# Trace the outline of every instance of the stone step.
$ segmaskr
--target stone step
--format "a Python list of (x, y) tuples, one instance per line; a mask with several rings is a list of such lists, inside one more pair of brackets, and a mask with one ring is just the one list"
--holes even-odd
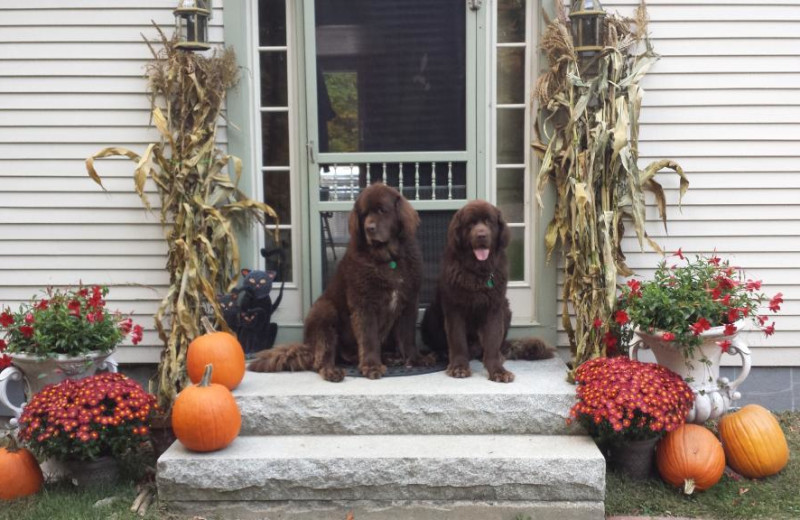
[(567, 369), (563, 361), (557, 358), (543, 361), (509, 361), (504, 365), (516, 375), (514, 383), (504, 384), (490, 381), (480, 360), (470, 364), (474, 374), (470, 378), (458, 379), (448, 377), (445, 372), (371, 380), (350, 376), (340, 383), (326, 382), (313, 372), (283, 373), (248, 373), (234, 393), (243, 417), (241, 435), (325, 435), (444, 434), (538, 434), (557, 435), (582, 433), (575, 427), (567, 427), (565, 420), (574, 401), (574, 387), (565, 380)]
[(169, 504), (171, 512), (182, 513), (188, 517), (220, 518), (246, 520), (346, 520), (350, 512), (354, 520), (534, 520), (601, 520), (605, 518), (603, 501), (561, 502), (527, 501), (317, 501), (283, 502), (254, 501), (242, 502), (204, 502), (176, 501)]
[(188, 452), (178, 441), (158, 460), (157, 480), (160, 499), (166, 502), (273, 502), (290, 501), (296, 504), (306, 501), (445, 501), (603, 502), (605, 486), (605, 461), (593, 441), (585, 436), (500, 435), (321, 435), (317, 436), (261, 436), (239, 437), (227, 449), (205, 454)]

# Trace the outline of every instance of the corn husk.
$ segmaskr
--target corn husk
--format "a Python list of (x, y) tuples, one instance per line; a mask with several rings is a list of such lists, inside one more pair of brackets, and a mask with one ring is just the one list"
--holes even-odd
[[(645, 242), (656, 251), (662, 251), (645, 230), (645, 190), (654, 193), (660, 217), (666, 226), (666, 204), (663, 189), (655, 178), (657, 172), (671, 168), (680, 178), (680, 196), (687, 191), (689, 183), (680, 165), (670, 160), (658, 160), (640, 170), (638, 163), (638, 125), (643, 92), (639, 83), (658, 58), (647, 36), (647, 13), (643, 2), (632, 19), (608, 14), (605, 48), (597, 59), (597, 76), (588, 78), (580, 69), (563, 7), (559, 3), (557, 17), (548, 23), (540, 43), (550, 65), (537, 80), (535, 95), (538, 109), (533, 147), (541, 161), (536, 183), (536, 196), (541, 208), (543, 191), (553, 184), (557, 194), (553, 218), (548, 226), (545, 237), (548, 261), (558, 248), (563, 258), (564, 280), (562, 290), (562, 324), (569, 337), (573, 369), (589, 359), (607, 354), (603, 339), (615, 305), (618, 276), (631, 276), (621, 246), (626, 223), (631, 223), (642, 249)], [(592, 325), (598, 317), (604, 323), (599, 330)]]

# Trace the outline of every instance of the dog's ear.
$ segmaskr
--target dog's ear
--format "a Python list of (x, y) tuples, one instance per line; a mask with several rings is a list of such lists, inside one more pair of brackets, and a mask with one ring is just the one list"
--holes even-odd
[(395, 205), (401, 229), (401, 233), (408, 238), (413, 238), (417, 230), (420, 223), (420, 219), (417, 211), (416, 211), (405, 197), (398, 193), (397, 197), (395, 201)]
[(502, 213), (499, 209), (495, 209), (496, 213), (498, 225), (498, 231), (497, 250), (500, 251), (504, 250), (509, 245), (511, 237), (510, 229), (504, 219)]
[(460, 250), (464, 248), (466, 243), (464, 230), (466, 227), (463, 222), (464, 212), (460, 210), (458, 210), (451, 219), (448, 227), (447, 240), (447, 247), (456, 250)]
[(363, 240), (363, 234), (361, 231), (361, 227), (362, 221), (359, 210), (359, 207), (362, 195), (361, 194), (354, 204), (349, 216), (348, 226), (351, 244), (359, 245)]

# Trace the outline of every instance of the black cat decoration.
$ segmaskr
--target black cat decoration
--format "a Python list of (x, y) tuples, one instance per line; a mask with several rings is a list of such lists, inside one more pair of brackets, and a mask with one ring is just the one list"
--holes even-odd
[[(261, 249), (261, 253), (267, 260), (278, 255), (278, 270), (257, 270), (241, 269), (242, 277), (238, 285), (228, 294), (218, 295), (217, 299), (228, 327), (236, 334), (244, 350), (245, 355), (249, 357), (262, 350), (271, 348), (274, 344), (278, 328), (277, 323), (272, 323), (272, 315), (281, 303), (285, 283), (282, 274), (282, 270), (285, 258), (283, 249), (278, 248), (271, 250)], [(278, 297), (272, 302), (271, 294), (273, 283), (279, 276), (281, 281)]]

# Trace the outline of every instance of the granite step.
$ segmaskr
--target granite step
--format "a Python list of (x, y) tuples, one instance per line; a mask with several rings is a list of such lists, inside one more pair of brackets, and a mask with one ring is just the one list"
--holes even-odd
[(527, 501), (390, 501), (365, 500), (361, 501), (298, 501), (268, 502), (264, 501), (216, 502), (211, 501), (205, 502), (178, 501), (170, 503), (170, 510), (189, 517), (194, 516), (243, 520), (344, 520), (351, 518), (358, 520), (509, 520), (513, 519), (530, 520), (605, 520), (603, 501), (561, 502)]
[(168, 503), (237, 502), (281, 503), (287, 501), (300, 505), (309, 501), (442, 502), (525, 502), (602, 503), (605, 487), (605, 461), (593, 441), (584, 436), (510, 435), (319, 435), (315, 436), (259, 436), (239, 437), (227, 449), (205, 454), (189, 452), (177, 441), (158, 461), (157, 481), (160, 499)]
[(566, 435), (582, 433), (575, 427), (567, 427), (565, 420), (574, 401), (574, 387), (565, 380), (567, 369), (563, 361), (558, 358), (541, 361), (509, 361), (504, 365), (516, 375), (514, 383), (504, 384), (489, 381), (481, 361), (473, 361), (471, 378), (455, 379), (447, 376), (444, 372), (373, 380), (349, 376), (341, 383), (328, 383), (312, 372), (284, 373), (248, 373), (234, 394), (243, 416), (241, 435), (295, 435), (474, 434), (527, 434)]

